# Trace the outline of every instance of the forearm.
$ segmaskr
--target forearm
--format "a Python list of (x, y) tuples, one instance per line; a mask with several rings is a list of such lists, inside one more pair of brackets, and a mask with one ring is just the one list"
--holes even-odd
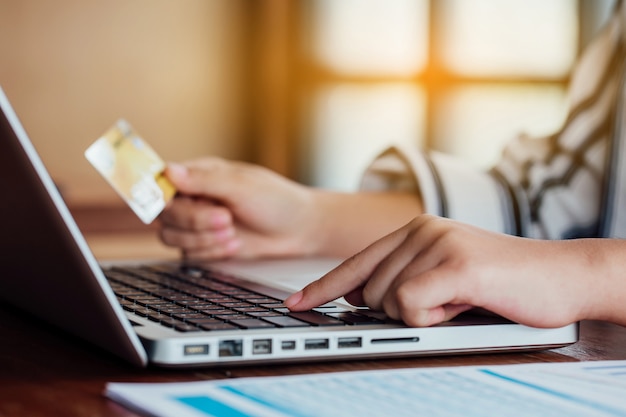
[(391, 192), (373, 192), (341, 193), (322, 190), (316, 190), (314, 198), (316, 211), (315, 217), (317, 226), (316, 237), (318, 244), (315, 250), (317, 254), (325, 256), (348, 257), (358, 252), (374, 241), (401, 227), (415, 217), (423, 212), (419, 196), (409, 193)]

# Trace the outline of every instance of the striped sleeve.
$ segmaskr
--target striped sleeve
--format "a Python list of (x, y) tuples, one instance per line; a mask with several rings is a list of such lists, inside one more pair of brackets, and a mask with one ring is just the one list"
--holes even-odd
[(573, 71), (569, 88), (570, 110), (562, 129), (550, 136), (537, 138), (521, 135), (510, 142), (505, 149), (501, 160), (490, 172), (480, 172), (447, 155), (397, 147), (390, 148), (371, 164), (362, 179), (362, 189), (369, 190), (391, 189), (416, 192), (420, 195), (427, 213), (451, 218), (494, 231), (536, 238), (557, 239), (601, 236), (602, 218), (610, 175), (609, 152), (615, 122), (617, 91), (624, 72), (625, 53), (622, 29), (625, 11), (620, 3), (616, 11), (603, 30), (585, 50)]
[(399, 147), (391, 147), (373, 162), (362, 178), (361, 189), (371, 191), (387, 190), (419, 192), (426, 213), (451, 218), (490, 230), (505, 233), (515, 233), (516, 224), (508, 191), (498, 179), (488, 173), (480, 172), (448, 155), (435, 152), (423, 153), (416, 150)]
[(623, 9), (620, 5), (603, 30), (587, 48), (574, 69), (569, 89), (570, 108), (568, 116), (561, 129), (548, 137), (535, 138), (522, 135), (509, 143), (505, 149), (501, 161), (493, 168), (493, 174), (499, 177), (510, 188), (513, 200), (521, 214), (520, 225), (520, 235), (548, 239), (559, 239), (602, 236), (602, 214), (605, 209), (606, 195), (611, 174), (609, 159), (610, 144), (614, 134), (618, 85), (624, 74)]

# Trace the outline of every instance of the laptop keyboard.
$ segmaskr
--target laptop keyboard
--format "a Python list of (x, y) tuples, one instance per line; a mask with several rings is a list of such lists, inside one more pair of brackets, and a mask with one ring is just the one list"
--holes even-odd
[(115, 294), (124, 309), (181, 332), (213, 331), (321, 326), (351, 326), (371, 324), (383, 324), (386, 320), (383, 314), (367, 310), (349, 311), (336, 308), (320, 308), (303, 312), (291, 312), (284, 305), (277, 290), (255, 283), (195, 267), (180, 267), (164, 265), (122, 268), (116, 267), (104, 271)]

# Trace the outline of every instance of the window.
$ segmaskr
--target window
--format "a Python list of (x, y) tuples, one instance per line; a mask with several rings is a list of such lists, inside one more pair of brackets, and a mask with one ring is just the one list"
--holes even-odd
[[(362, 171), (377, 153), (395, 142), (452, 153), (481, 168), (487, 168), (496, 162), (505, 142), (522, 131), (532, 135), (548, 134), (558, 128), (565, 117), (567, 80), (579, 49), (581, 29), (580, 1), (574, 0), (363, 0), (311, 0), (300, 11), (304, 19), (302, 51), (298, 73), (301, 99), (302, 167), (301, 179), (310, 184), (340, 190), (355, 190)], [(596, 6), (606, 8), (607, 2), (595, 2)]]

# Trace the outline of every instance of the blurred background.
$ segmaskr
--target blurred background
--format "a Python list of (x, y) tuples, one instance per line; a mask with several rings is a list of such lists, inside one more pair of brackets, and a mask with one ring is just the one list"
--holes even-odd
[(259, 163), (306, 184), (347, 191), (356, 189), (362, 171), (376, 154), (395, 142), (456, 154), (479, 168), (487, 168), (495, 162), (506, 140), (522, 132), (532, 135), (549, 134), (561, 125), (567, 110), (566, 89), (573, 62), (609, 15), (614, 0), (182, 0), (108, 0), (102, 3), (79, 0), (0, 0), (0, 83), (80, 224), (82, 218), (98, 218), (88, 226), (107, 230), (143, 227), (83, 157), (84, 150), (121, 116), (126, 119), (168, 161), (211, 155)]

